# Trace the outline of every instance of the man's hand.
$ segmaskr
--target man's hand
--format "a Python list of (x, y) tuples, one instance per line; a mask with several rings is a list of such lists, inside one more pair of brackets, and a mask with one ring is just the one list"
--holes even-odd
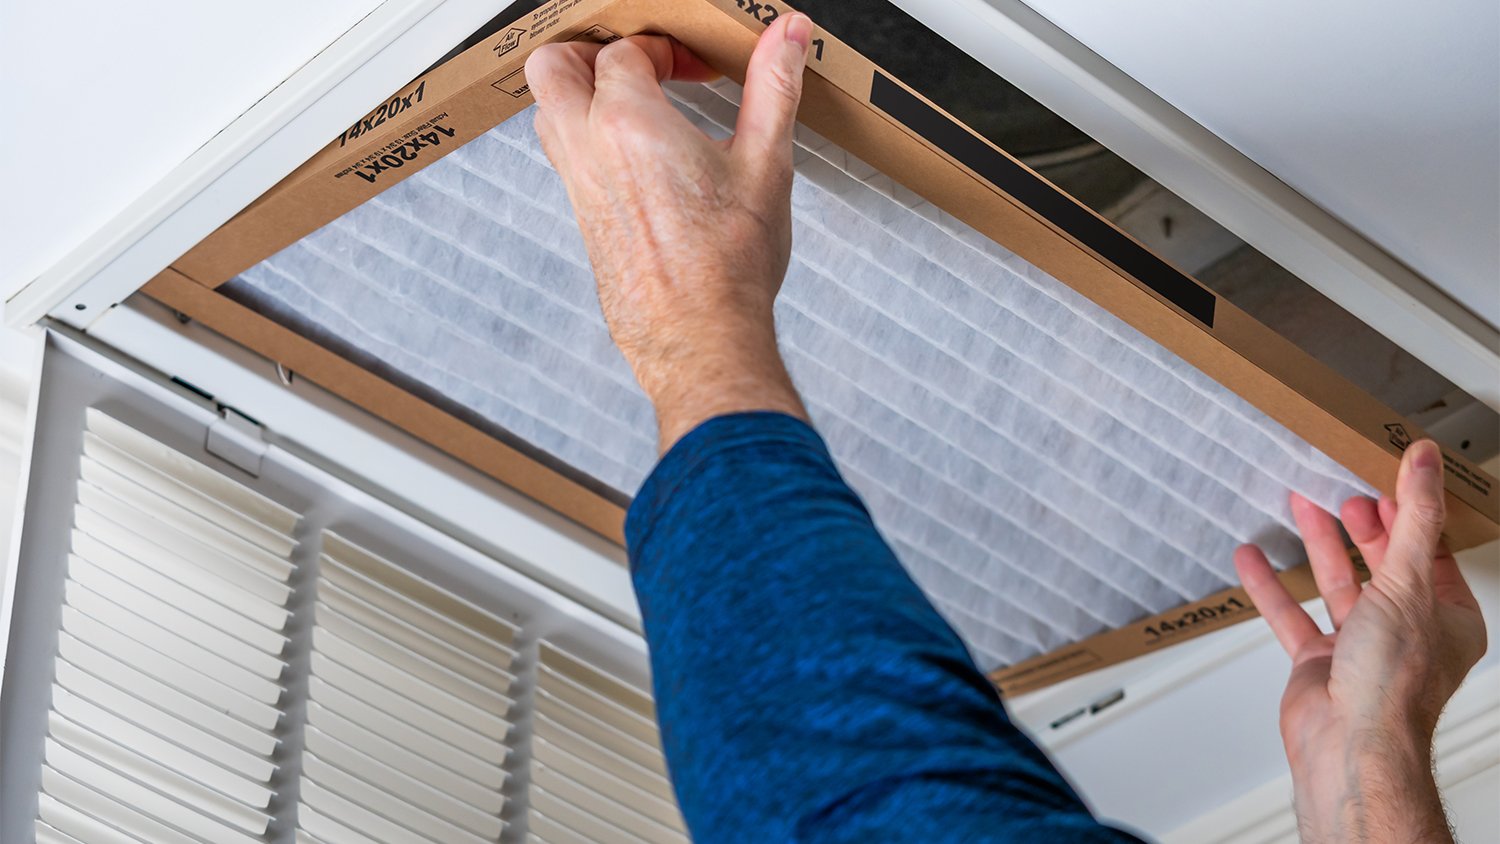
[(1313, 573), (1335, 629), (1324, 634), (1281, 584), (1260, 549), (1249, 544), (1237, 550), (1234, 563), (1245, 588), (1294, 662), (1281, 707), (1281, 730), (1292, 772), (1302, 841), (1451, 841), (1432, 770), (1431, 741), (1442, 709), (1485, 649), (1485, 627), (1480, 610), (1455, 561), (1439, 540), (1445, 517), (1440, 451), (1425, 439), (1408, 447), (1399, 471), (1395, 500), (1350, 499), (1341, 510), (1342, 523), (1372, 573), (1363, 590), (1332, 515), (1294, 494), (1292, 506)]
[(659, 85), (665, 79), (706, 80), (715, 74), (677, 42), (661, 36), (632, 36), (605, 46), (577, 43), (545, 45), (528, 57), (526, 75), (537, 102), (536, 127), (546, 153), (563, 178), (586, 243), (609, 330), (656, 409), (662, 450), (709, 417), (745, 410), (777, 410), (805, 418), (806, 413), (785, 370), (776, 345), (772, 305), (787, 268), (791, 242), (792, 133), (812, 26), (805, 14), (783, 15), (763, 33), (750, 62), (735, 135), (726, 141), (711, 140), (675, 110)]

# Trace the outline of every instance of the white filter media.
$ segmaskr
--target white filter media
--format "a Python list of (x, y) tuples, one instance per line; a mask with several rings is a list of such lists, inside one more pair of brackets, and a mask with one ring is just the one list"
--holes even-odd
[[(840, 466), (911, 573), (962, 635), (984, 669), (999, 667), (1207, 595), (1233, 583), (1232, 550), (1240, 542), (1259, 541), (1280, 567), (1301, 559), (1285, 497), (1293, 489), (1329, 508), (1369, 488), (1342, 467), (1211, 379), (1085, 298), (818, 136), (799, 129), (793, 202), (795, 248), (776, 314), (786, 363)], [(559, 178), (540, 149), (529, 109), (243, 274), (225, 288), (243, 302), (309, 335), (337, 341), (617, 491), (633, 493), (656, 461), (653, 411), (606, 333), (585, 251)], [(724, 84), (673, 88), (684, 114), (719, 137), (734, 123), (738, 88)]]

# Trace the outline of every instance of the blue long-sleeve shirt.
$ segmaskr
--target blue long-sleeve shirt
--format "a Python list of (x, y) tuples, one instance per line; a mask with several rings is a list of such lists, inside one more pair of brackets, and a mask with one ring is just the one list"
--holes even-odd
[(675, 444), (645, 483), (626, 517), (627, 544), (650, 651), (664, 749), (683, 814), (697, 844), (724, 842), (953, 842), (1029, 840), (1055, 842), (1135, 840), (1099, 824), (1044, 755), (1011, 724), (995, 692), (955, 634), (914, 584), (880, 535), (859, 499), (841, 478), (821, 438), (805, 422), (778, 413), (745, 413), (708, 420)]

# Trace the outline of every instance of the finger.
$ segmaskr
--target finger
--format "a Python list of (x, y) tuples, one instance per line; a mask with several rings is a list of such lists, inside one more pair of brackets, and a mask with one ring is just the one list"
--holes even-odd
[(1481, 608), (1474, 594), (1454, 556), (1445, 548), (1441, 548), (1433, 563), (1433, 587), (1435, 598), (1444, 603), (1477, 611)]
[(1379, 500), (1377, 508), (1382, 524), (1388, 535), (1395, 525), (1397, 509), (1395, 499), (1389, 496), (1382, 495)]
[(1444, 541), (1440, 540), (1433, 563), (1433, 588), (1435, 596), (1439, 601), (1452, 605), (1464, 607), (1476, 611), (1480, 611), (1480, 606), (1465, 576), (1454, 555)]
[(1435, 443), (1425, 438), (1409, 446), (1402, 460), (1396, 483), (1396, 511), (1380, 576), (1381, 582), (1405, 590), (1412, 597), (1424, 597), (1431, 588), (1432, 563), (1437, 550), (1445, 520), (1441, 455)]
[(600, 50), (595, 60), (595, 81), (599, 100), (663, 104), (667, 102), (661, 83), (668, 80), (707, 81), (717, 74), (675, 39), (654, 35), (635, 35), (611, 43)]
[(565, 166), (562, 149), (558, 143), (548, 113), (539, 108), (535, 111), (533, 121), (534, 128), (544, 152), (560, 174), (569, 172), (569, 168)]
[[(1383, 495), (1376, 503), (1365, 497), (1352, 499), (1345, 504), (1343, 518), (1345, 527), (1361, 552), (1372, 575), (1380, 568), (1388, 542), (1389, 528), (1394, 525), (1397, 509), (1394, 499)], [(1440, 539), (1433, 563), (1433, 590), (1438, 599), (1450, 604), (1478, 610), (1479, 606), (1473, 592), (1451, 552)], [(1365, 537), (1377, 537), (1368, 541), (1368, 547), (1363, 543)], [(1361, 512), (1351, 514), (1351, 507)], [(1363, 526), (1369, 519), (1369, 529)]]
[(1310, 567), (1335, 629), (1341, 627), (1345, 618), (1360, 596), (1360, 583), (1337, 524), (1332, 515), (1302, 496), (1292, 492), (1290, 496), (1291, 509), (1306, 551)]
[(580, 42), (545, 44), (532, 52), (525, 63), (525, 77), (540, 111), (546, 113), (555, 130), (554, 135), (561, 139), (579, 136), (590, 110), (595, 91), (594, 62), (602, 46), (596, 44)]
[(801, 97), (803, 73), (812, 32), (812, 21), (805, 14), (781, 15), (761, 36), (748, 65), (741, 106), (737, 120), (732, 149), (742, 160), (765, 172), (791, 174), (791, 144), (797, 109)]
[(1373, 574), (1382, 564), (1388, 540), (1386, 529), (1379, 514), (1377, 501), (1368, 497), (1358, 496), (1346, 501), (1340, 510), (1340, 518), (1345, 530), (1359, 551), (1366, 566)]
[(685, 46), (674, 38), (666, 38), (672, 50), (671, 56), (672, 66), (667, 78), (674, 81), (697, 82), (709, 82), (718, 79), (722, 74), (710, 66)]
[(1240, 580), (1256, 608), (1265, 619), (1288, 655), (1295, 656), (1307, 642), (1322, 635), (1316, 624), (1301, 606), (1296, 602), (1277, 576), (1261, 549), (1254, 545), (1242, 545), (1234, 553), (1234, 564)]

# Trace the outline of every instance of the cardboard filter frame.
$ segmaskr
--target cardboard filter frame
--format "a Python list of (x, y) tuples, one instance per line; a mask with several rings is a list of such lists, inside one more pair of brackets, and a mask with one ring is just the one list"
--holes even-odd
[[(780, 3), (755, 0), (556, 0), (403, 87), (148, 283), (144, 293), (501, 481), (616, 543), (622, 543), (623, 506), (383, 378), (219, 293), (215, 288), (522, 110), (532, 102), (523, 66), (532, 49), (548, 42), (581, 39), (603, 42), (641, 32), (670, 34), (723, 73), (740, 82), (760, 29), (791, 9)], [(1091, 299), (1215, 379), (1383, 492), (1392, 493), (1400, 455), (1422, 430), (1163, 259), (828, 33), (815, 30), (798, 120), (903, 185)], [(991, 677), (1003, 695), (1027, 692), (1255, 616), (1245, 592), (1231, 588), (1192, 604), (997, 671)], [(1456, 551), (1500, 537), (1496, 481), (1460, 455), (1444, 451), (1449, 543)], [(1299, 600), (1316, 594), (1304, 565), (1281, 574)]]

